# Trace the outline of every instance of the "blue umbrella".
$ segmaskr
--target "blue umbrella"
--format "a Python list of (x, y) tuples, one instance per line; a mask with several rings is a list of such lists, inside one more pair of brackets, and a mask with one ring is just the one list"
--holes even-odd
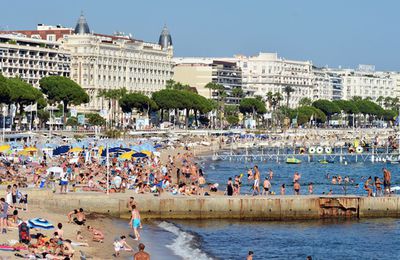
[(55, 156), (60, 155), (66, 153), (70, 150), (70, 146), (64, 145), (66, 146), (60, 146), (55, 149), (53, 149), (53, 156)]
[(139, 152), (137, 153), (135, 153), (131, 156), (137, 158), (142, 158), (147, 157), (147, 155), (143, 153)]
[(52, 229), (54, 229), (54, 226), (50, 222), (45, 219), (39, 218), (32, 218), (34, 219), (29, 219), (27, 222), (28, 227), (30, 228), (43, 229), (47, 230)]
[(162, 148), (162, 145), (160, 144), (156, 144), (154, 147), (155, 149)]

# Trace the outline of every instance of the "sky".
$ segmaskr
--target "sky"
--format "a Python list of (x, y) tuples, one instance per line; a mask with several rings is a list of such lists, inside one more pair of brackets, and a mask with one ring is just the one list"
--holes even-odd
[(132, 34), (134, 38), (156, 43), (163, 26), (167, 25), (171, 33), (176, 57), (199, 57), (229, 57), (236, 54), (255, 55), (261, 52), (277, 52), (280, 57), (297, 60), (309, 60), (318, 66), (354, 68), (361, 64), (374, 64), (378, 70), (400, 71), (400, 1), (394, 0), (233, 0), (111, 0), (17, 0), (9, 1), (3, 0), (0, 29), (34, 29), (37, 23), (74, 27), (82, 10), (84, 12), (91, 30), (98, 33), (111, 33), (118, 31)]

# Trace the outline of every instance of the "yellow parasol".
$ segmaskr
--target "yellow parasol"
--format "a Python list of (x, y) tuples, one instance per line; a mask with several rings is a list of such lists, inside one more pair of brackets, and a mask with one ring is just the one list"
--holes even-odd
[(143, 150), (144, 151), (140, 151), (143, 153), (147, 155), (147, 156), (151, 156), (152, 154), (152, 152), (151, 151)]
[(79, 147), (74, 147), (76, 148), (71, 148), (68, 152), (72, 153), (79, 152), (83, 151), (83, 149)]
[(102, 153), (104, 148), (102, 145), (100, 148), (99, 146), (98, 152), (98, 156), (101, 156)]
[(129, 151), (131, 152), (126, 152), (120, 155), (119, 158), (120, 159), (124, 159), (128, 160), (131, 159), (134, 152), (135, 151)]
[(0, 147), (0, 152), (4, 152), (9, 150), (11, 148), (10, 145), (6, 144), (1, 146)]
[(19, 155), (28, 156), (30, 155), (30, 152), (28, 151), (22, 150), (18, 152)]
[(23, 151), (28, 152), (36, 152), (39, 150), (35, 147), (26, 147), (26, 149), (25, 147)]

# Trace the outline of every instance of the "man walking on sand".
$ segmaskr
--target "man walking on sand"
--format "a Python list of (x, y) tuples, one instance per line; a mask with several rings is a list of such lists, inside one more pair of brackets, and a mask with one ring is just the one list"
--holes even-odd
[(141, 243), (138, 246), (139, 252), (135, 253), (134, 256), (134, 260), (150, 260), (150, 255), (146, 252), (144, 251), (145, 247), (145, 245)]

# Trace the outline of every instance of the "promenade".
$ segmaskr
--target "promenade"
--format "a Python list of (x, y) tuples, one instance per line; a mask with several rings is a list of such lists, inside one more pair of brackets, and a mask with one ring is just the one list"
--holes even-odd
[(166, 194), (156, 197), (151, 194), (137, 194), (130, 192), (120, 194), (84, 193), (73, 193), (62, 195), (40, 190), (27, 190), (31, 198), (30, 203), (43, 209), (65, 214), (73, 209), (83, 207), (87, 212), (106, 214), (114, 217), (129, 218), (131, 214), (126, 206), (127, 199), (132, 195), (136, 200), (143, 219), (157, 219), (161, 220), (174, 219), (227, 219), (290, 220), (325, 219), (346, 218), (356, 218), (400, 217), (400, 197), (396, 196), (388, 197), (335, 196), (319, 196), (315, 195), (295, 196), (255, 196), (242, 196), (230, 197), (219, 195), (206, 197), (202, 196), (177, 196)]

